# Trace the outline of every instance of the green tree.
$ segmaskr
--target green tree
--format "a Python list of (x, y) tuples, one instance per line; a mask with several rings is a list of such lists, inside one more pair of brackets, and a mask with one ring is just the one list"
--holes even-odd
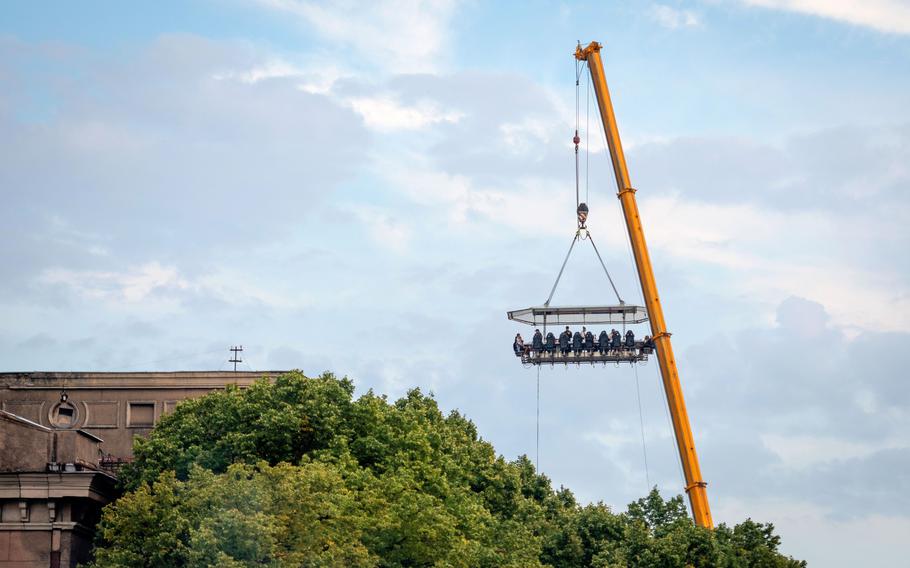
[(394, 402), (370, 392), (354, 400), (352, 382), (326, 374), (314, 379), (292, 372), (271, 382), (263, 380), (244, 390), (232, 388), (183, 403), (134, 448), (135, 461), (123, 471), (124, 497), (106, 507), (100, 524), (92, 567), (225, 566), (536, 567), (625, 566), (797, 567), (803, 564), (778, 554), (779, 539), (771, 526), (747, 521), (731, 529), (722, 525), (712, 532), (693, 525), (681, 497), (664, 500), (656, 490), (617, 515), (602, 503), (580, 506), (567, 488), (555, 489), (525, 455), (509, 463), (478, 435), (475, 425), (455, 411), (444, 416), (435, 400), (416, 389)]

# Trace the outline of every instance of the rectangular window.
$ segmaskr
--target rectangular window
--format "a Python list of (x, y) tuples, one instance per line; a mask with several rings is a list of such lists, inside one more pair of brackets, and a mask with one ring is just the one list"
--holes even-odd
[(128, 425), (132, 427), (150, 427), (154, 426), (155, 402), (130, 402), (128, 406)]

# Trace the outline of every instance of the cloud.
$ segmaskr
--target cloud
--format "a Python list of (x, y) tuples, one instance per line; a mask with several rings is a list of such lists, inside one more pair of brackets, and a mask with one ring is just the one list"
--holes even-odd
[(366, 126), (382, 132), (401, 130), (418, 130), (437, 123), (455, 123), (464, 117), (463, 113), (453, 110), (444, 110), (434, 103), (426, 100), (420, 101), (413, 105), (403, 105), (392, 96), (385, 95), (352, 97), (345, 100), (364, 119)]
[(767, 8), (801, 13), (869, 28), (886, 33), (905, 34), (910, 33), (910, 4), (905, 0), (866, 0), (859, 2), (848, 0), (743, 0), (746, 4)]
[(254, 84), (264, 80), (293, 78), (298, 89), (313, 94), (328, 94), (336, 82), (347, 75), (338, 64), (328, 58), (314, 57), (307, 57), (302, 64), (297, 64), (278, 57), (272, 57), (264, 61), (255, 63), (247, 69), (234, 69), (215, 73), (212, 78), (220, 80), (236, 80), (249, 84)]
[(733, 289), (770, 308), (789, 295), (811, 296), (823, 302), (838, 324), (868, 329), (907, 330), (910, 326), (907, 316), (909, 265), (899, 261), (910, 240), (905, 220), (910, 211), (906, 196), (910, 181), (910, 130), (901, 124), (883, 127), (842, 127), (795, 135), (771, 146), (746, 139), (708, 138), (680, 138), (643, 144), (627, 154), (635, 182), (649, 244), (666, 259), (717, 267), (689, 283), (720, 294)]
[[(661, 252), (678, 262), (692, 262), (724, 268), (724, 275), (701, 283), (712, 290), (732, 289), (748, 294), (755, 300), (770, 304), (792, 295), (813, 296), (829, 307), (837, 323), (866, 329), (910, 331), (910, 298), (904, 293), (907, 275), (895, 267), (884, 266), (871, 270), (858, 266), (849, 254), (839, 254), (837, 247), (828, 249), (828, 244), (838, 242), (843, 237), (843, 225), (839, 216), (830, 212), (805, 210), (782, 211), (751, 204), (727, 205), (688, 200), (671, 195), (643, 199), (640, 205), (650, 243), (657, 252)], [(857, 238), (864, 241), (863, 248), (876, 247), (875, 243), (891, 236), (878, 231), (874, 219), (857, 227)], [(802, 251), (815, 251), (813, 261), (807, 263), (802, 257)], [(782, 250), (789, 243), (799, 243), (793, 251)]]
[(324, 356), (310, 352), (305, 352), (290, 346), (284, 345), (268, 349), (267, 359), (267, 366), (269, 369), (284, 370), (300, 369), (309, 376), (314, 376), (326, 371), (330, 371), (334, 368), (330, 359)]
[[(773, 519), (776, 534), (783, 535), (781, 547), (782, 552), (807, 561), (810, 566), (858, 566), (868, 563), (870, 558), (889, 564), (888, 559), (900, 559), (905, 555), (906, 535), (910, 530), (910, 520), (906, 516), (874, 514), (850, 519), (832, 519), (825, 509), (801, 499), (766, 496), (754, 499), (730, 499), (712, 510), (716, 518), (738, 519), (751, 518), (763, 522)], [(837, 546), (832, 543), (846, 543)]]
[[(910, 178), (902, 164), (909, 146), (898, 128), (890, 134), (874, 130), (857, 132), (849, 146), (841, 147), (841, 131), (800, 136), (784, 143), (788, 153), (772, 147), (715, 140), (674, 139), (666, 142), (645, 144), (629, 153), (636, 171), (642, 172), (638, 197), (652, 253), (695, 279), (685, 283), (733, 301), (745, 295), (770, 314), (779, 302), (791, 295), (815, 297), (826, 305), (838, 325), (871, 330), (910, 330), (906, 267), (887, 260), (910, 241), (900, 212), (908, 210), (903, 191)], [(375, 170), (393, 189), (430, 211), (456, 232), (493, 226), (516, 231), (528, 238), (571, 235), (574, 204), (565, 182), (551, 176), (521, 175), (520, 163), (533, 172), (536, 159), (533, 150), (513, 156), (516, 173), (507, 177), (486, 175), (481, 156), (473, 161), (460, 130), (472, 121), (472, 106), (466, 98), (468, 113), (463, 122), (441, 131), (439, 146), (451, 150), (441, 158), (397, 147), (395, 155), (381, 156)], [(611, 243), (626, 241), (618, 206), (611, 202), (593, 209), (591, 224), (599, 238)], [(861, 181), (861, 168), (844, 156), (868, 153), (877, 173)], [(535, 149), (547, 143), (532, 134), (528, 146)], [(875, 198), (872, 202), (857, 194), (858, 183)], [(612, 249), (621, 255), (625, 245)], [(464, 156), (453, 164), (450, 156)], [(522, 124), (514, 119), (502, 124)]]
[[(790, 298), (779, 305), (777, 327), (758, 327), (718, 336), (682, 351), (678, 358), (685, 381), (687, 399), (707, 477), (719, 487), (721, 501), (732, 494), (749, 499), (772, 493), (782, 498), (810, 501), (835, 518), (877, 514), (898, 514), (908, 506), (906, 480), (886, 479), (910, 464), (910, 415), (907, 411), (910, 391), (899, 387), (908, 356), (893, 349), (910, 338), (908, 333), (864, 332), (851, 340), (828, 319), (823, 305), (800, 298)], [(880, 484), (892, 484), (888, 490), (882, 490)]]
[(161, 289), (187, 289), (190, 285), (184, 278), (180, 277), (176, 268), (172, 266), (163, 266), (157, 262), (150, 262), (131, 270), (122, 272), (76, 271), (61, 268), (47, 269), (39, 278), (40, 282), (53, 285), (58, 284), (70, 287), (83, 296), (96, 299), (112, 299), (129, 303), (137, 303), (147, 300), (150, 294)]
[[(653, 255), (692, 278), (682, 282), (729, 301), (747, 300), (771, 318), (775, 306), (790, 295), (812, 296), (826, 305), (836, 323), (853, 329), (908, 330), (910, 309), (906, 266), (886, 260), (899, 257), (910, 240), (903, 218), (910, 212), (905, 196), (910, 179), (910, 129), (898, 125), (882, 127), (845, 126), (795, 135), (771, 145), (748, 138), (657, 138), (637, 144), (628, 154)], [(574, 217), (571, 147), (553, 132), (564, 131), (569, 112), (550, 91), (520, 77), (513, 78), (515, 98), (487, 97), (489, 78), (481, 73), (450, 74), (398, 76), (378, 85), (343, 83), (337, 89), (340, 99), (383, 100), (385, 106), (377, 104), (375, 114), (389, 121), (386, 136), (409, 124), (423, 124), (420, 137), (404, 137), (377, 148), (370, 171), (395, 194), (421, 209), (421, 220), (431, 219), (447, 228), (450, 237), (510, 230), (536, 248), (540, 240), (571, 234)], [(616, 201), (599, 202), (605, 184), (613, 183), (598, 149), (594, 147), (592, 230), (609, 244), (626, 241)], [(457, 120), (444, 120), (443, 109), (457, 108)], [(621, 256), (625, 245), (611, 250)]]
[(90, 290), (105, 280), (101, 276), (124, 272), (124, 267), (159, 261), (180, 271), (192, 281), (232, 248), (259, 246), (289, 237), (296, 223), (312, 215), (342, 181), (352, 178), (365, 162), (371, 137), (357, 114), (326, 95), (302, 91), (296, 69), (274, 64), (274, 59), (247, 44), (211, 41), (191, 36), (165, 36), (140, 49), (102, 58), (73, 49), (61, 56), (77, 78), (71, 81), (41, 83), (44, 75), (30, 76), (29, 68), (48, 63), (42, 48), (16, 44), (14, 59), (0, 55), (0, 72), (15, 81), (36, 82), (54, 94), (54, 111), (41, 120), (34, 120), (22, 101), (0, 117), (0, 190), (7, 205), (0, 212), (0, 218), (13, 232), (9, 246), (0, 248), (0, 261), (19, 267), (0, 284), (20, 298), (38, 292), (27, 284), (44, 274), (45, 281), (64, 279), (65, 271), (92, 276)]
[(40, 332), (18, 343), (17, 347), (22, 349), (33, 350), (40, 352), (44, 350), (51, 350), (57, 346), (58, 342), (54, 337), (44, 332)]
[(529, 234), (542, 232), (548, 235), (570, 235), (572, 216), (559, 217), (559, 209), (553, 208), (552, 197), (559, 187), (548, 180), (541, 180), (530, 176), (514, 179), (508, 185), (496, 183), (483, 184), (468, 176), (446, 174), (431, 167), (419, 156), (413, 155), (407, 165), (396, 161), (382, 164), (378, 171), (393, 187), (419, 204), (433, 208), (443, 214), (450, 228), (470, 229), (479, 225), (494, 224), (519, 230)]
[(366, 227), (373, 241), (380, 247), (392, 251), (398, 255), (407, 252), (412, 235), (412, 231), (409, 226), (397, 219), (381, 208), (356, 205), (351, 208), (355, 215)]
[[(638, 188), (651, 191), (679, 190), (686, 196), (697, 197), (720, 203), (756, 202), (782, 209), (823, 209), (844, 212), (852, 210), (872, 196), (876, 203), (900, 204), (910, 180), (910, 128), (904, 123), (885, 126), (847, 125), (794, 134), (777, 143), (765, 143), (747, 137), (679, 137), (662, 141), (644, 143), (629, 151), (628, 158)], [(873, 211), (872, 204), (867, 204), (861, 211)]]
[[(563, 182), (571, 172), (571, 110), (557, 93), (524, 75), (464, 71), (445, 75), (412, 75), (395, 77), (382, 86), (384, 90), (395, 93), (404, 105), (414, 105), (421, 101), (432, 101), (441, 109), (458, 111), (458, 122), (438, 122), (418, 139), (414, 149), (430, 160), (433, 168), (450, 175), (468, 175), (483, 183), (494, 181), (505, 185), (518, 176), (556, 178)], [(509, 84), (508, 96), (499, 96), (495, 85)]]
[(164, 289), (184, 290), (189, 288), (189, 283), (177, 274), (177, 269), (172, 266), (163, 266), (156, 262), (150, 262), (130, 271), (120, 272), (80, 271), (57, 268), (46, 269), (38, 280), (45, 284), (59, 284), (74, 288), (80, 295), (96, 299), (114, 299), (131, 303), (145, 301), (151, 293)]
[(325, 3), (303, 0), (259, 0), (262, 5), (299, 16), (319, 35), (338, 46), (354, 49), (358, 55), (392, 73), (431, 72), (440, 69), (440, 61), (444, 56), (443, 50), (449, 41), (450, 20), (458, 4), (453, 0), (433, 0), (378, 2), (365, 3), (350, 1)]
[(670, 6), (661, 4), (654, 4), (649, 13), (652, 19), (660, 25), (666, 28), (671, 29), (699, 27), (701, 23), (699, 18), (693, 11), (676, 9)]
[(905, 448), (908, 441), (891, 440), (852, 442), (839, 438), (827, 436), (780, 434), (767, 434), (761, 436), (761, 441), (780, 461), (782, 466), (789, 469), (804, 470), (816, 467), (822, 464), (837, 462), (853, 459), (862, 459), (867, 458), (883, 450)]
[(550, 143), (553, 131), (553, 126), (551, 122), (540, 118), (531, 116), (523, 119), (519, 122), (504, 122), (498, 126), (507, 150), (512, 155), (520, 155), (532, 152), (538, 147)]

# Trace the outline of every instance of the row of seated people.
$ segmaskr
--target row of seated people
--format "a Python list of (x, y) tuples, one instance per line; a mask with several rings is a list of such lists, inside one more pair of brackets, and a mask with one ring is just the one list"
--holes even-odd
[[(572, 332), (567, 325), (565, 329), (560, 335), (558, 339), (549, 331), (545, 339), (539, 329), (535, 330), (531, 345), (525, 344), (521, 334), (517, 334), (513, 343), (513, 351), (517, 357), (543, 353), (551, 354), (559, 351), (565, 356), (571, 352), (577, 356), (581, 354), (596, 355), (606, 355), (612, 352), (630, 351), (636, 348), (636, 342), (634, 333), (631, 329), (626, 332), (624, 338), (616, 328), (609, 332), (601, 331), (596, 340), (592, 332), (583, 327), (581, 331)], [(647, 334), (637, 347), (653, 349), (653, 341)]]

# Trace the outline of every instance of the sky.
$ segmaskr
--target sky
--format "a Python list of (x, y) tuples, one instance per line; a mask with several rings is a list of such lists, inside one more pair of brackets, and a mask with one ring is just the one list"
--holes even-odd
[[(571, 140), (578, 121), (581, 138), (581, 190), (591, 209), (589, 227), (624, 299), (641, 302), (607, 155), (584, 72), (576, 109), (575, 43), (599, 42), (680, 373), (715, 522), (772, 521), (783, 538), (782, 550), (817, 566), (900, 565), (910, 527), (910, 254), (910, 1), (706, 0), (687, 2), (493, 2), (450, 0), (321, 3), (302, 0), (198, 0), (147, 3), (34, 1), (3, 4), (0, 15), (0, 362), (3, 371), (227, 370), (228, 346), (243, 344), (243, 370), (300, 369), (312, 376), (327, 370), (395, 399), (414, 386), (434, 394), (443, 410), (459, 409), (508, 460), (527, 453), (556, 484), (620, 510), (655, 484), (667, 496), (681, 493), (683, 484), (655, 360), (641, 367), (541, 369), (537, 449), (537, 371), (523, 368), (510, 352), (514, 333), (533, 331), (506, 320), (505, 311), (543, 303), (574, 232), (575, 166)], [(615, 300), (589, 246), (574, 251), (553, 304), (609, 303)]]

